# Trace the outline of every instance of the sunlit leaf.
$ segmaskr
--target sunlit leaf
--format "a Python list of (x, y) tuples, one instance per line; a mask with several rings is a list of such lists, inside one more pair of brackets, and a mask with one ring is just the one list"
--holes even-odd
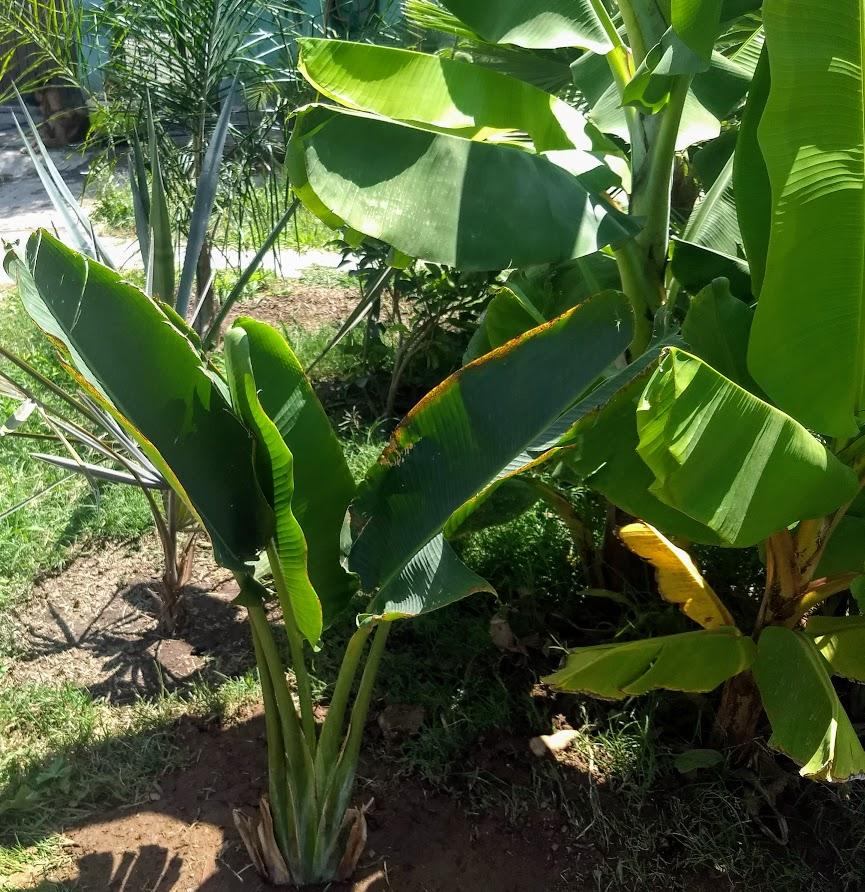
[(865, 776), (865, 752), (832, 685), (827, 663), (808, 635), (777, 626), (764, 629), (759, 639), (753, 670), (772, 729), (770, 745), (785, 753), (801, 766), (800, 773), (804, 776), (827, 781), (840, 782)]
[(637, 413), (638, 451), (656, 478), (650, 490), (665, 502), (716, 531), (725, 542), (738, 547), (753, 545), (800, 519), (822, 517), (853, 497), (859, 489), (856, 475), (800, 424), (723, 376), (695, 356), (673, 348), (663, 358), (643, 393)]
[(755, 653), (754, 642), (734, 628), (713, 629), (635, 641), (580, 648), (570, 651), (564, 668), (542, 680), (558, 690), (592, 694), (606, 699), (617, 700), (659, 689), (693, 692), (710, 692), (727, 679), (747, 669), (752, 663)]
[(711, 587), (704, 578), (688, 553), (671, 542), (655, 528), (643, 522), (624, 525), (619, 531), (619, 535), (629, 550), (648, 561), (656, 568), (659, 594), (668, 602), (679, 605), (684, 614), (706, 629), (735, 625), (733, 618)]

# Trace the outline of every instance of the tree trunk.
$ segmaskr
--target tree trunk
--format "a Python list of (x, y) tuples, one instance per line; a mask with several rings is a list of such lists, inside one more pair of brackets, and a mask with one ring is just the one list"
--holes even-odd
[(759, 691), (751, 671), (745, 671), (728, 680), (724, 685), (721, 701), (715, 720), (712, 737), (716, 746), (738, 748), (743, 758), (751, 751), (763, 710)]

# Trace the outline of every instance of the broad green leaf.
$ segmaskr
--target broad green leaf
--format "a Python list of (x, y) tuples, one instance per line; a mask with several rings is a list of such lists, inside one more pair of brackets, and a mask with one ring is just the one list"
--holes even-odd
[(387, 621), (414, 617), (446, 606), (473, 594), (481, 592), (495, 594), (495, 590), (482, 578), (465, 566), (442, 536), (436, 536), (428, 543), (386, 584), (379, 591), (367, 608), (367, 612), (359, 617), (360, 621), (380, 620)]
[(807, 635), (780, 627), (767, 627), (760, 636), (753, 670), (773, 732), (769, 742), (771, 746), (785, 753), (801, 766), (800, 775), (835, 783), (865, 776), (865, 752), (833, 688), (826, 661)]
[(558, 690), (592, 694), (606, 699), (617, 700), (659, 689), (692, 692), (710, 692), (727, 679), (749, 668), (754, 658), (755, 648), (753, 641), (734, 628), (712, 629), (623, 643), (580, 648), (570, 651), (564, 668), (542, 680)]
[(737, 198), (736, 205), (741, 235), (751, 272), (753, 294), (759, 297), (765, 272), (772, 212), (771, 203), (771, 189), (765, 160), (758, 139), (758, 129), (770, 90), (770, 74), (768, 53), (764, 47), (754, 76), (739, 130), (734, 163), (733, 182)]
[(736, 202), (732, 188), (733, 160), (731, 156), (706, 194), (698, 200), (682, 233), (684, 239), (704, 246), (718, 252), (736, 257), (741, 239), (736, 211)]
[(831, 578), (850, 573), (865, 573), (865, 518), (847, 514), (839, 521), (826, 545), (824, 552), (814, 574), (814, 579)]
[(857, 434), (865, 405), (865, 282), (862, 271), (865, 260), (865, 94), (862, 59), (865, 52), (865, 1), (857, 0), (765, 0), (764, 19), (772, 76), (769, 95), (758, 131), (772, 189), (772, 218), (766, 269), (751, 340), (749, 362), (753, 376), (775, 402), (807, 426), (827, 436), (846, 437)]
[(671, 25), (682, 41), (695, 53), (706, 61), (710, 59), (720, 28), (722, 8), (722, 0), (671, 0)]
[(859, 682), (865, 681), (865, 617), (837, 617), (816, 615), (808, 618), (805, 634), (812, 639), (816, 648), (831, 666), (834, 674)]
[(611, 502), (634, 516), (642, 518), (669, 535), (700, 543), (717, 545), (722, 542), (714, 531), (656, 497), (651, 490), (655, 480), (651, 471), (637, 453), (638, 440), (636, 412), (642, 392), (657, 366), (658, 354), (657, 349), (631, 365), (621, 375), (621, 380), (613, 380), (599, 389), (602, 395), (568, 433), (553, 444), (560, 446), (559, 455), (581, 482), (601, 493)]
[(664, 599), (670, 603), (679, 605), (684, 614), (707, 630), (736, 625), (734, 619), (695, 565), (688, 552), (672, 543), (655, 528), (643, 522), (636, 522), (622, 527), (619, 531), (619, 536), (630, 551), (648, 561), (655, 567), (659, 592)]
[(604, 246), (621, 244), (634, 234), (636, 223), (598, 199), (593, 199), (580, 180), (546, 158), (506, 145), (496, 145), (433, 132), (330, 107), (310, 106), (298, 114), (289, 150), (288, 167), (293, 186), (306, 205), (333, 226), (341, 220), (362, 234), (381, 240), (410, 256), (450, 265), (465, 270), (493, 270), (556, 262), (594, 253)]
[(283, 603), (283, 610), (292, 614), (302, 635), (314, 646), (319, 642), (323, 626), (321, 604), (307, 574), (307, 545), (303, 531), (292, 510), (293, 486), (293, 457), (278, 429), (261, 405), (250, 356), (249, 335), (241, 328), (232, 328), (226, 334), (224, 341), (226, 371), (235, 410), (244, 421), (256, 440), (256, 470), (264, 492), (273, 510), (275, 521), (274, 535), (280, 567), (271, 566), (272, 573), (283, 575), (288, 603)]
[(559, 418), (581, 393), (630, 343), (633, 325), (630, 307), (622, 295), (610, 291), (585, 302), (557, 319), (539, 327), (458, 371), (425, 397), (399, 425), (379, 463), (370, 472), (353, 506), (362, 528), (351, 552), (351, 567), (359, 573), (368, 591), (386, 582), (440, 530), (455, 510), (495, 479), (512, 458), (520, 453)]
[(222, 382), (218, 381), (189, 341), (151, 299), (106, 268), (70, 250), (43, 230), (29, 239), (26, 262), (14, 258), (8, 268), (17, 277), (23, 304), (36, 323), (64, 349), (79, 380), (128, 426), (149, 457), (173, 486), (189, 503), (211, 536), (217, 561), (228, 568), (244, 570), (246, 562), (254, 560), (272, 533), (273, 517), (259, 487), (253, 468), (251, 437), (231, 411)]
[(716, 531), (724, 542), (739, 547), (751, 546), (800, 519), (822, 517), (853, 498), (859, 488), (856, 476), (799, 423), (729, 380), (696, 357), (678, 349), (668, 350), (645, 389), (637, 412), (638, 452), (656, 478), (650, 490), (660, 499)]
[(291, 497), (291, 509), (300, 525), (307, 543), (307, 569), (310, 580), (322, 602), (325, 628), (346, 607), (357, 588), (357, 579), (343, 568), (341, 544), (348, 506), (354, 494), (355, 485), (340, 444), (328, 418), (297, 358), (283, 337), (271, 326), (242, 316), (233, 324), (246, 332), (253, 377), (259, 390), (258, 398), (262, 407), (277, 429), (293, 457), (293, 493)]
[(518, 271), (510, 275), (505, 285), (499, 288), (484, 312), (478, 335), (467, 350), (465, 360), (469, 361), (549, 320), (554, 319), (592, 295), (607, 290), (619, 290), (621, 286), (618, 268), (614, 259), (607, 254), (597, 253), (552, 267)]
[(667, 103), (670, 97), (670, 92), (678, 75), (692, 75), (708, 68), (708, 60), (702, 59), (671, 27), (656, 45), (651, 48), (622, 93), (622, 104), (633, 105), (650, 114), (661, 110)]
[(715, 280), (692, 298), (683, 324), (682, 335), (693, 353), (711, 366), (719, 373), (752, 393), (759, 393), (748, 371), (747, 364), (748, 341), (754, 313), (750, 306), (732, 295), (728, 279), (721, 278)]
[(586, 122), (582, 114), (561, 100), (529, 84), (478, 65), (403, 49), (342, 41), (306, 38), (299, 41), (301, 49), (299, 67), (305, 78), (322, 94), (348, 107), (416, 125), (454, 131), (465, 138), (492, 141), (529, 135), (538, 152), (575, 148), (590, 150), (593, 144), (585, 132)]
[(451, 515), (443, 529), (444, 536), (450, 540), (492, 527), (507, 523), (519, 517), (538, 502), (541, 498), (541, 494), (534, 480), (521, 476), (501, 478), (464, 504)]
[(692, 294), (696, 294), (719, 278), (728, 279), (732, 293), (741, 299), (751, 298), (751, 278), (748, 263), (737, 257), (719, 252), (698, 244), (674, 238), (672, 244), (671, 271), (680, 285)]
[(531, 49), (551, 49), (575, 47), (606, 55), (613, 48), (597, 14), (601, 0), (442, 0), (442, 4), (487, 42), (511, 44)]
[(712, 54), (709, 68), (695, 75), (692, 82), (692, 93), (703, 106), (719, 120), (729, 120), (748, 93), (753, 73), (743, 64), (732, 58), (728, 58), (717, 52)]

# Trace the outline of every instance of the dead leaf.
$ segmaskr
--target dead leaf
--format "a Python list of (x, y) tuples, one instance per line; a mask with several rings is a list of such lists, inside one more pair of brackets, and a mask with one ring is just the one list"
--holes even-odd
[(360, 808), (349, 808), (343, 820), (343, 828), (349, 827), (344, 853), (337, 869), (336, 880), (345, 881), (351, 877), (366, 846), (368, 831), (365, 814), (372, 807), (373, 799)]
[(498, 649), (504, 652), (511, 652), (520, 653), (526, 655), (527, 651), (524, 645), (515, 636), (507, 620), (503, 617), (497, 614), (491, 618), (489, 625), (489, 631), (492, 642)]

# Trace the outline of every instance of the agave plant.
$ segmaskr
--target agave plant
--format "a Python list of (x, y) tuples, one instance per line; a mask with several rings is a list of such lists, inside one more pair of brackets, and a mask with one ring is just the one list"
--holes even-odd
[[(11, 422), (21, 426), (23, 413), (29, 417), (34, 411), (48, 424), (66, 454), (33, 453), (33, 457), (95, 480), (140, 487), (151, 509), (164, 560), (160, 626), (166, 634), (174, 635), (184, 623), (183, 590), (191, 578), (197, 532), (194, 518), (160, 473), (118, 423), (87, 394), (58, 387), (21, 358), (0, 347), (0, 354), (12, 363), (36, 385), (49, 391), (73, 411), (75, 419), (64, 418), (29, 388), (1, 373), (6, 384), (4, 395), (20, 403)], [(219, 168), (227, 134), (230, 104), (226, 101), (210, 143), (192, 209), (190, 238), (185, 247), (179, 283), (175, 271), (175, 244), (180, 240), (171, 223), (155, 123), (150, 112), (145, 117), (149, 153), (135, 136), (130, 153), (130, 173), (139, 247), (144, 264), (146, 292), (164, 303), (165, 309), (183, 322), (180, 311), (189, 306), (193, 292), (197, 262), (203, 248), (215, 198)], [(44, 146), (32, 117), (19, 95), (19, 103), (27, 131), (12, 117), (45, 189), (76, 248), (113, 268), (113, 260), (95, 233), (87, 214), (71, 193)], [(202, 332), (205, 345), (216, 341), (224, 320), (296, 211), (295, 201), (276, 223), (259, 250), (242, 272), (205, 328), (202, 314), (203, 302), (199, 301), (190, 321)], [(190, 327), (189, 336), (201, 341), (201, 337)], [(100, 463), (84, 460), (91, 453)]]

